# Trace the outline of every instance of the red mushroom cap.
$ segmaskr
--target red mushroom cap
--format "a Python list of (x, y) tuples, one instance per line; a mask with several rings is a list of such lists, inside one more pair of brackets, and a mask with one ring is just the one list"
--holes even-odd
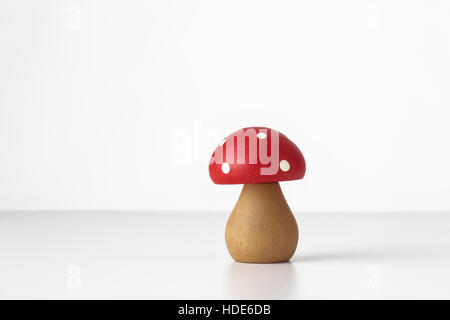
[(217, 184), (250, 184), (275, 182), (302, 179), (306, 169), (304, 157), (298, 147), (283, 134), (273, 129), (265, 127), (248, 127), (237, 131), (225, 138), (215, 150), (210, 160), (209, 169), (210, 176), (213, 182)]

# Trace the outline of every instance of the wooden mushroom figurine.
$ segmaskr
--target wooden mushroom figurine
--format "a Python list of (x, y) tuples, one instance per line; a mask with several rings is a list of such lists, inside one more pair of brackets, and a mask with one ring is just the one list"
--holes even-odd
[(305, 176), (305, 159), (298, 147), (282, 133), (266, 127), (248, 127), (235, 132), (222, 141), (213, 153), (209, 166), (209, 171), (212, 181), (217, 184), (244, 184), (242, 191), (226, 225), (225, 237), (228, 250), (233, 259), (239, 262), (256, 263), (273, 263), (289, 261), (296, 249), (298, 240), (298, 229), (296, 221), (285, 199), (278, 182), (301, 179)]

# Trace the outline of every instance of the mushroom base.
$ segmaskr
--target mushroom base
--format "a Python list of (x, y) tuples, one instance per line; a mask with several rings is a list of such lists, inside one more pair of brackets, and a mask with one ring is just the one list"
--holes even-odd
[(228, 250), (233, 259), (238, 262), (253, 263), (270, 263), (287, 262), (293, 255), (296, 249), (298, 240), (298, 227), (295, 219), (285, 199), (281, 189), (279, 183), (264, 183), (260, 184), (245, 184), (239, 198), (229, 218), (226, 226), (225, 237)]

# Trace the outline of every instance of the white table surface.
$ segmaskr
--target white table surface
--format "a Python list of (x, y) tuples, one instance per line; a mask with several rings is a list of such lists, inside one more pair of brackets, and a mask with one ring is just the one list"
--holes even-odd
[(450, 213), (296, 213), (300, 229), (300, 240), (297, 252), (290, 263), (260, 265), (235, 263), (229, 256), (224, 243), (224, 230), (228, 214), (215, 212), (0, 212), (0, 298), (42, 298), (73, 299), (86, 298), (187, 299), (269, 299), (360, 298), (364, 299), (397, 298), (450, 298)]

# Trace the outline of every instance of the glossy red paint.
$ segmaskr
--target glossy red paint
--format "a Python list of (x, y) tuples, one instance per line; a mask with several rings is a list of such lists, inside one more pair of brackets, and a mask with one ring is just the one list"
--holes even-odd
[(237, 131), (227, 137), (222, 142), (215, 150), (210, 160), (209, 169), (210, 176), (213, 182), (217, 184), (250, 184), (275, 182), (301, 179), (305, 176), (306, 167), (303, 155), (297, 146), (283, 134), (273, 129), (265, 127), (248, 127)]

